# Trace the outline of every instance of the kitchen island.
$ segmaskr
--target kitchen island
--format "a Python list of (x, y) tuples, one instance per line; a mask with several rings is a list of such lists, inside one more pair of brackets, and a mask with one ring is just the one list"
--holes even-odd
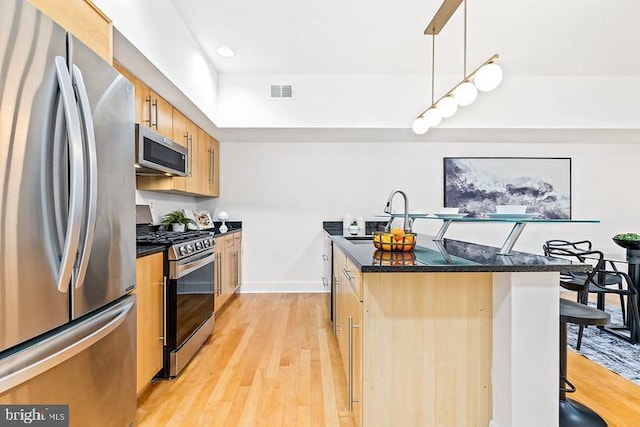
[(415, 251), (405, 253), (378, 252), (366, 236), (354, 237), (333, 235), (333, 276), (336, 302), (334, 324), (347, 381), (349, 405), (358, 426), (456, 426), (533, 427), (558, 425), (559, 309), (559, 270), (586, 271), (588, 266), (521, 252), (500, 256), (498, 248), (453, 240), (434, 241), (432, 236), (418, 235)]

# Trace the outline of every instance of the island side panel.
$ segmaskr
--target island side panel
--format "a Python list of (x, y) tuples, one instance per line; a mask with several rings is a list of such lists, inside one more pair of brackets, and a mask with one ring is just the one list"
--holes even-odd
[(492, 357), (492, 292), (493, 280), (492, 273), (364, 273), (363, 366), (363, 426), (370, 427), (396, 425), (407, 426), (442, 426), (455, 427), (488, 426), (492, 415), (491, 365)]
[(525, 273), (495, 273), (493, 289), (494, 330), (493, 341), (493, 386), (494, 420), (492, 427), (523, 427), (558, 426), (559, 323), (559, 272), (527, 272)]

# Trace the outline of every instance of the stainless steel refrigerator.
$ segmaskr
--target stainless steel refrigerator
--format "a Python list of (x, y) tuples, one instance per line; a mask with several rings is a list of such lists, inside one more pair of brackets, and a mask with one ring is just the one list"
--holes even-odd
[(126, 426), (134, 420), (136, 406), (135, 383), (135, 295), (131, 294), (135, 286), (135, 206), (133, 88), (126, 79), (79, 41), (23, 0), (0, 0), (0, 404), (68, 405), (71, 426)]

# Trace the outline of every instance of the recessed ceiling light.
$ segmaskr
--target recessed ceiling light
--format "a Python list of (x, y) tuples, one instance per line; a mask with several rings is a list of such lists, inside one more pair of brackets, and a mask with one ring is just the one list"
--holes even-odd
[(217, 53), (222, 56), (225, 57), (233, 57), (235, 54), (234, 50), (226, 46), (222, 46), (218, 48), (217, 49)]

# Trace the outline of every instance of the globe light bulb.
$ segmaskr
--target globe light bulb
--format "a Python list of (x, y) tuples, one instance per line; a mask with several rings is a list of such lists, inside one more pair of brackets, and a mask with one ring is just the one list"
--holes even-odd
[(423, 115), (424, 118), (429, 127), (434, 127), (441, 123), (442, 118), (441, 114), (437, 108), (435, 107), (430, 107)]
[(418, 135), (421, 135), (427, 132), (429, 128), (429, 126), (424, 116), (420, 116), (414, 120), (412, 127), (413, 131)]
[(497, 64), (493, 63), (489, 63), (481, 67), (476, 73), (472, 81), (479, 91), (490, 91), (494, 89), (501, 83), (503, 76), (503, 71)]
[(448, 118), (454, 115), (457, 111), (458, 105), (454, 99), (450, 96), (446, 96), (436, 103), (437, 108), (443, 118)]
[(467, 106), (471, 104), (476, 100), (478, 92), (476, 87), (473, 83), (467, 82), (463, 82), (454, 89), (453, 93), (453, 97), (457, 104), (462, 107)]

